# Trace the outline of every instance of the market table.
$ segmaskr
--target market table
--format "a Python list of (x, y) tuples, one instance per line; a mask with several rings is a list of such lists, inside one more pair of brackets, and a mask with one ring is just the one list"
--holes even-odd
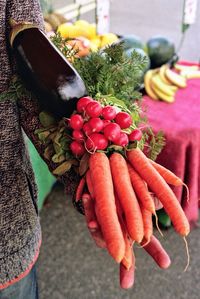
[(187, 184), (190, 194), (190, 198), (189, 203), (186, 199), (186, 187), (175, 187), (173, 189), (185, 212), (191, 224), (194, 225), (198, 219), (199, 211), (200, 187), (200, 78), (196, 79), (191, 79), (187, 81), (187, 87), (183, 89), (178, 90), (175, 97), (175, 102), (171, 104), (161, 101), (155, 101), (147, 96), (143, 96), (143, 105), (147, 111), (147, 116), (150, 124), (155, 132), (162, 130), (164, 133), (166, 140), (166, 145), (157, 159), (157, 162), (174, 172), (178, 176)]

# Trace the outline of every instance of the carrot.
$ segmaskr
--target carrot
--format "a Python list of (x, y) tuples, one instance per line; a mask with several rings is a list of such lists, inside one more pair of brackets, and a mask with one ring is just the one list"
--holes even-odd
[(137, 197), (140, 201), (145, 209), (149, 210), (151, 213), (155, 214), (155, 205), (153, 200), (150, 194), (144, 181), (140, 176), (133, 168), (129, 163), (127, 163), (130, 177), (133, 188), (137, 196)]
[(113, 153), (110, 158), (110, 163), (112, 176), (114, 184), (115, 189), (123, 210), (125, 217), (128, 232), (131, 238), (139, 243), (140, 243), (144, 235), (143, 224), (142, 216), (138, 202), (132, 186), (130, 178), (126, 161), (121, 154), (117, 153)]
[(144, 229), (144, 236), (147, 242), (149, 242), (151, 237), (153, 233), (153, 226), (152, 217), (152, 213), (141, 205), (140, 206), (142, 214)]
[(171, 219), (175, 229), (179, 234), (183, 236), (187, 236), (190, 231), (190, 226), (185, 214), (182, 208), (175, 195), (171, 189), (167, 184), (163, 178), (152, 165), (148, 159), (140, 149), (133, 149), (127, 152), (127, 156), (128, 160), (131, 164), (136, 170), (139, 174), (146, 182), (148, 186), (155, 194), (162, 203), (164, 208)]
[(75, 199), (76, 203), (77, 202), (80, 200), (81, 200), (83, 192), (85, 185), (85, 179), (86, 178), (82, 177), (76, 190)]
[(119, 263), (120, 263), (124, 256), (125, 250), (125, 244), (121, 228), (116, 211), (115, 199), (114, 195), (114, 191), (109, 161), (107, 157), (104, 153), (96, 152), (92, 154), (89, 160), (89, 166), (94, 193), (96, 209), (98, 212), (98, 219), (103, 235), (105, 241), (109, 252), (112, 257)]
[(121, 262), (126, 268), (128, 271), (131, 267), (133, 262), (133, 258), (132, 249), (133, 242), (129, 236), (127, 230), (126, 225), (123, 218), (123, 211), (120, 203), (116, 193), (115, 194), (115, 200), (117, 211), (118, 216), (119, 220), (122, 230), (124, 238), (125, 244), (125, 253), (123, 258)]
[(150, 159), (149, 160), (150, 162), (159, 173), (164, 179), (167, 183), (172, 185), (175, 186), (180, 186), (184, 184), (183, 181), (172, 172), (163, 166)]
[(125, 253), (123, 258), (121, 262), (126, 268), (128, 270), (130, 269), (133, 263), (132, 247), (133, 243), (128, 237), (128, 235), (125, 231), (124, 233), (125, 249)]
[(121, 263), (120, 266), (120, 284), (121, 288), (126, 289), (128, 289), (132, 287), (134, 283), (135, 264), (135, 257), (133, 251), (132, 252), (132, 258), (133, 262), (132, 265), (128, 271), (125, 266)]
[(92, 184), (90, 170), (88, 170), (86, 174), (86, 182), (88, 189), (89, 192), (92, 198), (94, 198), (94, 192)]
[(151, 255), (160, 268), (165, 269), (169, 267), (171, 263), (170, 257), (169, 257), (167, 253), (162, 246), (158, 239), (154, 236), (152, 236), (150, 241), (149, 243), (145, 245), (146, 241), (146, 240), (141, 241), (143, 246), (144, 244), (144, 248), (149, 255)]
[(154, 167), (164, 179), (168, 184), (175, 186), (185, 186), (187, 193), (187, 198), (189, 201), (189, 190), (187, 185), (177, 176), (171, 171), (163, 166), (150, 159), (149, 160)]

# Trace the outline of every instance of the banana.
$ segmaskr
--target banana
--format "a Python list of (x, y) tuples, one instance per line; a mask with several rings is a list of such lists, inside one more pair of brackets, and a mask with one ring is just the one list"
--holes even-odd
[(168, 85), (171, 85), (171, 82), (166, 78), (165, 73), (165, 72), (168, 67), (165, 63), (164, 65), (161, 66), (159, 70), (159, 74), (163, 82)]
[(186, 66), (188, 65), (175, 64), (174, 67), (176, 70), (181, 72), (184, 71), (190, 71), (190, 70), (194, 71), (199, 70), (199, 67), (196, 65), (192, 65)]
[(165, 73), (167, 68), (168, 70), (169, 66), (165, 64), (161, 66), (159, 72), (160, 77), (163, 82), (171, 87), (171, 89), (175, 91), (175, 93), (178, 89), (178, 87), (174, 85), (172, 85), (172, 83), (167, 79)]
[(169, 103), (173, 103), (175, 100), (174, 94), (173, 96), (171, 95), (167, 95), (167, 94), (163, 92), (159, 89), (153, 84), (153, 89), (156, 94), (160, 99)]
[(186, 79), (182, 76), (176, 73), (170, 69), (166, 69), (165, 74), (168, 80), (173, 84), (180, 88), (182, 88), (186, 87), (187, 83), (186, 85)]
[(163, 82), (160, 77), (159, 74), (157, 74), (153, 76), (152, 79), (153, 86), (160, 90), (163, 93), (169, 96), (174, 96), (174, 94), (176, 90), (173, 89), (168, 85)]
[(158, 100), (159, 99), (158, 96), (157, 96), (152, 88), (151, 83), (152, 78), (155, 73), (155, 70), (148, 70), (145, 75), (144, 78), (144, 83), (146, 92), (148, 96), (155, 100)]
[(192, 70), (188, 71), (184, 70), (186, 71), (181, 71), (181, 73), (179, 73), (187, 79), (198, 78), (200, 78), (200, 71), (196, 70)]

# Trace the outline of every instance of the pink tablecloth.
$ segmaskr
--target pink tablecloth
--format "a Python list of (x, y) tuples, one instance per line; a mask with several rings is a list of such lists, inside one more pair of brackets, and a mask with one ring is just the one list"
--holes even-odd
[(190, 193), (190, 199), (188, 204), (186, 198), (185, 188), (177, 187), (173, 189), (176, 195), (181, 203), (190, 222), (194, 224), (197, 221), (199, 212), (200, 184), (200, 79), (192, 79), (188, 81), (187, 88), (178, 90), (176, 94), (176, 100), (172, 105), (164, 102), (151, 100), (148, 96), (144, 96), (143, 104), (147, 109), (147, 115), (150, 123), (155, 132), (161, 130), (164, 132), (166, 139), (166, 145), (157, 160), (158, 162), (172, 171), (177, 175), (188, 185)]

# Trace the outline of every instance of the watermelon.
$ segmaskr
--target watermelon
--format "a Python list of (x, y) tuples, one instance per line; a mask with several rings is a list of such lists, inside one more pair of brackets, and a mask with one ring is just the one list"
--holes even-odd
[(147, 41), (147, 48), (148, 54), (150, 58), (151, 62), (151, 68), (155, 68), (159, 67), (164, 64), (170, 61), (175, 54), (175, 48), (174, 43), (165, 37), (161, 36), (154, 36)]
[(146, 45), (142, 42), (141, 38), (137, 36), (132, 34), (133, 35), (123, 35), (119, 40), (119, 42), (123, 42), (124, 50), (130, 49), (131, 48), (135, 48), (146, 49)]

